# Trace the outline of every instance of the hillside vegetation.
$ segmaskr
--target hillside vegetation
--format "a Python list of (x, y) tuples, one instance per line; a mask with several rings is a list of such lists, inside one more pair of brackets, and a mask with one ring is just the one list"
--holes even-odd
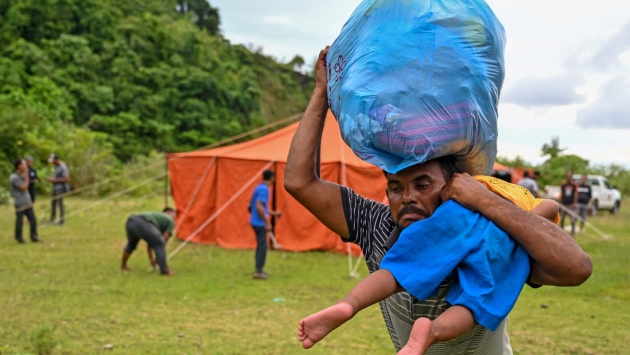
[(10, 172), (14, 158), (29, 154), (35, 157), (36, 165), (44, 165), (49, 152), (57, 152), (69, 166), (89, 172), (72, 176), (74, 185), (81, 186), (118, 173), (123, 164), (155, 152), (192, 150), (303, 111), (309, 98), (313, 80), (299, 71), (305, 60), (297, 56), (288, 63), (281, 63), (257, 50), (231, 44), (221, 35), (219, 11), (204, 0), (5, 0), (0, 3), (0, 159), (6, 163), (0, 167), (3, 177)]

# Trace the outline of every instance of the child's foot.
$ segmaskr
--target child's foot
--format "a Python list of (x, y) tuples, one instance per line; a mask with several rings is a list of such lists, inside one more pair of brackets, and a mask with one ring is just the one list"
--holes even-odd
[(432, 324), (430, 319), (426, 318), (420, 318), (415, 321), (411, 332), (409, 341), (398, 353), (398, 355), (418, 355), (423, 354), (431, 344), (429, 343), (429, 339), (431, 327)]
[(353, 317), (353, 312), (352, 307), (348, 302), (342, 302), (311, 315), (301, 320), (299, 326), (298, 336), (304, 349), (309, 349), (316, 343), (321, 340), (332, 331)]

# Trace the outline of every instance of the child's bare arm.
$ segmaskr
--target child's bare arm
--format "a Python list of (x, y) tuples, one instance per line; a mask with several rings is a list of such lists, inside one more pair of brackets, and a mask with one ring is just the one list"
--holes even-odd
[(555, 219), (559, 211), (558, 203), (552, 200), (546, 199), (530, 211), (535, 214), (545, 218), (553, 222)]
[(348, 302), (352, 306), (355, 313), (369, 306), (377, 303), (398, 292), (403, 291), (403, 290), (389, 271), (385, 269), (380, 269), (369, 275), (357, 284), (342, 301)]

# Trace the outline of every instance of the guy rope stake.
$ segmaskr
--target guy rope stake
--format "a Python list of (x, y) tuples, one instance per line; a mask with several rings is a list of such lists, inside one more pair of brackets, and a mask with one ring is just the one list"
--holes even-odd
[(282, 246), (277, 241), (273, 232), (271, 231), (269, 231), (268, 234), (269, 234), (273, 249), (277, 250), (281, 249)]

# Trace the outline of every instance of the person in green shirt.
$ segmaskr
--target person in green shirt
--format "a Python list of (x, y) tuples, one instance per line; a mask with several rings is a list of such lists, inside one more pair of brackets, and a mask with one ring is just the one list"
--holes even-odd
[[(167, 206), (161, 213), (157, 212), (144, 212), (131, 215), (127, 220), (125, 227), (128, 242), (123, 252), (121, 270), (131, 270), (126, 264), (132, 252), (136, 249), (137, 245), (140, 240), (145, 240), (147, 244), (148, 255), (152, 267), (159, 266), (160, 273), (167, 276), (173, 274), (168, 267), (165, 247), (168, 240), (173, 234), (175, 214), (175, 210)], [(155, 257), (152, 253), (155, 252)]]

